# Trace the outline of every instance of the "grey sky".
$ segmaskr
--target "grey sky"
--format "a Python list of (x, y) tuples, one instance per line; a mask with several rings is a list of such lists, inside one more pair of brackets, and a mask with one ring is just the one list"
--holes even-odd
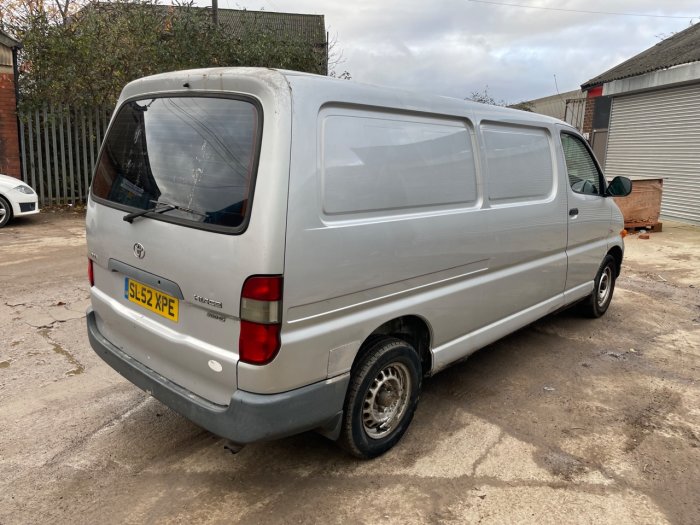
[[(510, 103), (555, 94), (554, 74), (561, 92), (578, 88), (580, 84), (658, 42), (660, 37), (684, 29), (700, 18), (700, 4), (695, 0), (497, 0), (506, 3), (572, 9), (689, 16), (685, 19), (638, 17), (551, 11), (482, 4), (465, 0), (250, 0), (219, 0), (219, 7), (325, 14), (327, 28), (338, 40), (345, 61), (336, 68), (350, 71), (354, 80), (464, 98), (488, 85), (490, 95)], [(199, 5), (207, 5), (209, 0), (200, 0)]]

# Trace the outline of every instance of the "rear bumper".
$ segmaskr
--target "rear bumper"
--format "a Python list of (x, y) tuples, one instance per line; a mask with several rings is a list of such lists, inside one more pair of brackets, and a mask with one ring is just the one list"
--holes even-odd
[(239, 444), (275, 439), (314, 429), (321, 429), (332, 436), (342, 417), (342, 409), (349, 380), (348, 374), (283, 393), (268, 395), (256, 394), (239, 390), (234, 393), (228, 406), (214, 404), (181, 387), (135, 360), (107, 340), (98, 330), (92, 309), (87, 311), (87, 330), (91, 346), (102, 359), (125, 378), (183, 416), (213, 433)]

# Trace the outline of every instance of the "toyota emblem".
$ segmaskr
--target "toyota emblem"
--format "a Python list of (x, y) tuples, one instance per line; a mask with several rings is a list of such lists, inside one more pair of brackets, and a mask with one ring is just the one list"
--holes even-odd
[(133, 247), (133, 251), (135, 256), (139, 259), (143, 259), (145, 256), (145, 249), (142, 244), (138, 243), (135, 243)]

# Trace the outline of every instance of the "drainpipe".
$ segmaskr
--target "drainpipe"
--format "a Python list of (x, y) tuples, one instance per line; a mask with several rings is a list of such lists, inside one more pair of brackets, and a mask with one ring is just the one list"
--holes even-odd
[(22, 48), (22, 44), (18, 43), (17, 45), (12, 47), (13, 72), (16, 103), (15, 111), (16, 110), (17, 129), (18, 139), (18, 144), (20, 148), (19, 157), (20, 179), (23, 180), (24, 169), (24, 160), (21, 154), (21, 146), (24, 139), (21, 134), (21, 130), (19, 112), (20, 93), (19, 88), (19, 76), (18, 53)]

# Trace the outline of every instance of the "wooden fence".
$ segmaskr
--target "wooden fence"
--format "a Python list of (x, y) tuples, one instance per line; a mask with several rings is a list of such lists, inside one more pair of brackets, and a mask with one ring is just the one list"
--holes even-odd
[(47, 106), (41, 109), (27, 111), (19, 115), (21, 143), (20, 150), (22, 161), (22, 177), (25, 182), (33, 187), (39, 196), (40, 206), (85, 203), (93, 171), (101, 143), (107, 128), (112, 108), (76, 108)]

